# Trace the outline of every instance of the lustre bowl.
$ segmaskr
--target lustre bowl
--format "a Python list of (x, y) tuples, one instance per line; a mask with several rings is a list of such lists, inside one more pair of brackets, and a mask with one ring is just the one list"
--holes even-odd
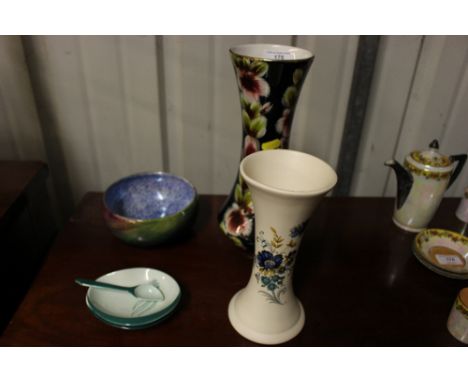
[(183, 234), (192, 224), (196, 214), (198, 199), (197, 191), (193, 185), (184, 178), (172, 174), (161, 172), (154, 173), (144, 173), (132, 175), (119, 180), (108, 187), (104, 194), (104, 218), (107, 225), (115, 236), (127, 243), (132, 245), (145, 246), (160, 244)]
[(413, 252), (415, 256), (421, 263), (434, 272), (447, 277), (457, 279), (468, 279), (468, 237), (455, 232), (443, 229), (433, 228), (422, 230), (415, 238), (413, 244)]

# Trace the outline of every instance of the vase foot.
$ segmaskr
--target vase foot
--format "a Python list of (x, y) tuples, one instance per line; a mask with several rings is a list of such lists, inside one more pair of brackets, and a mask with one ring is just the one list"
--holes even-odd
[(276, 333), (270, 333), (260, 332), (251, 328), (243, 323), (238, 314), (236, 305), (238, 297), (244, 291), (240, 289), (232, 298), (229, 304), (228, 311), (228, 316), (231, 324), (238, 333), (249, 340), (260, 344), (269, 345), (281, 344), (290, 340), (299, 334), (303, 327), (305, 322), (305, 313), (302, 304), (298, 301), (299, 308), (300, 310), (299, 317), (295, 323), (291, 327), (284, 331)]
[(424, 228), (417, 228), (408, 226), (399, 222), (393, 217), (392, 219), (394, 224), (401, 229), (409, 232), (416, 233), (420, 232), (426, 228), (422, 227)]

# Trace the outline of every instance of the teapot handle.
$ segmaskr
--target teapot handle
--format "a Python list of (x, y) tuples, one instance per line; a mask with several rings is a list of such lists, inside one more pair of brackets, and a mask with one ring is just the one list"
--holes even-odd
[(451, 176), (449, 182), (447, 186), (447, 189), (451, 186), (458, 176), (462, 170), (467, 159), (467, 154), (458, 154), (460, 155), (455, 155), (449, 156), (453, 163), (454, 162), (459, 162), (456, 166), (454, 171)]

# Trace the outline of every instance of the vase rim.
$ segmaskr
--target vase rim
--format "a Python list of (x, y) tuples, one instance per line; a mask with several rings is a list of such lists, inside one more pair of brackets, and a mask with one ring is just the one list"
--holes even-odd
[(236, 56), (252, 58), (254, 59), (273, 62), (291, 62), (306, 61), (311, 59), (314, 57), (313, 53), (306, 49), (294, 46), (275, 44), (252, 44), (242, 44), (229, 48), (230, 53)]
[[(328, 163), (317, 157), (307, 153), (288, 149), (277, 149), (273, 150), (263, 150), (250, 154), (241, 161), (240, 166), (240, 171), (241, 175), (248, 185), (252, 185), (266, 192), (281, 196), (292, 197), (310, 197), (320, 195), (328, 192), (336, 185), (338, 178), (336, 172)], [(298, 163), (304, 163), (304, 160), (309, 160), (317, 170), (319, 170), (326, 179), (318, 187), (301, 187), (301, 189), (288, 188), (253, 178), (246, 170), (246, 164), (258, 156), (279, 156), (289, 156)]]

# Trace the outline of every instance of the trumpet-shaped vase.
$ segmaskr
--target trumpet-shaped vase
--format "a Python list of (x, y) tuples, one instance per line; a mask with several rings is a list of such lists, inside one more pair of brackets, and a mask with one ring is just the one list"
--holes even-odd
[[(237, 46), (230, 49), (231, 57), (235, 71), (238, 87), (241, 107), (242, 125), (242, 140), (241, 159), (257, 151), (281, 148), (287, 149), (294, 115), (301, 89), (314, 58), (311, 52), (297, 47), (271, 44), (248, 44)], [(218, 214), (218, 221), (223, 232), (237, 245), (245, 249), (254, 249), (254, 209), (249, 190), (240, 177), (236, 176), (231, 192)]]
[(230, 321), (236, 331), (249, 340), (263, 344), (276, 344), (285, 342), (296, 336), (303, 328), (305, 317), (302, 305), (294, 293), (292, 285), (294, 265), (304, 230), (311, 215), (323, 196), (334, 187), (337, 181), (337, 174), (327, 163), (311, 155), (296, 151), (279, 149), (280, 150), (260, 151), (243, 158), (240, 165), (240, 173), (250, 190), (256, 215), (255, 234), (255, 253), (251, 275), (246, 287), (235, 294), (229, 304), (228, 313)]

